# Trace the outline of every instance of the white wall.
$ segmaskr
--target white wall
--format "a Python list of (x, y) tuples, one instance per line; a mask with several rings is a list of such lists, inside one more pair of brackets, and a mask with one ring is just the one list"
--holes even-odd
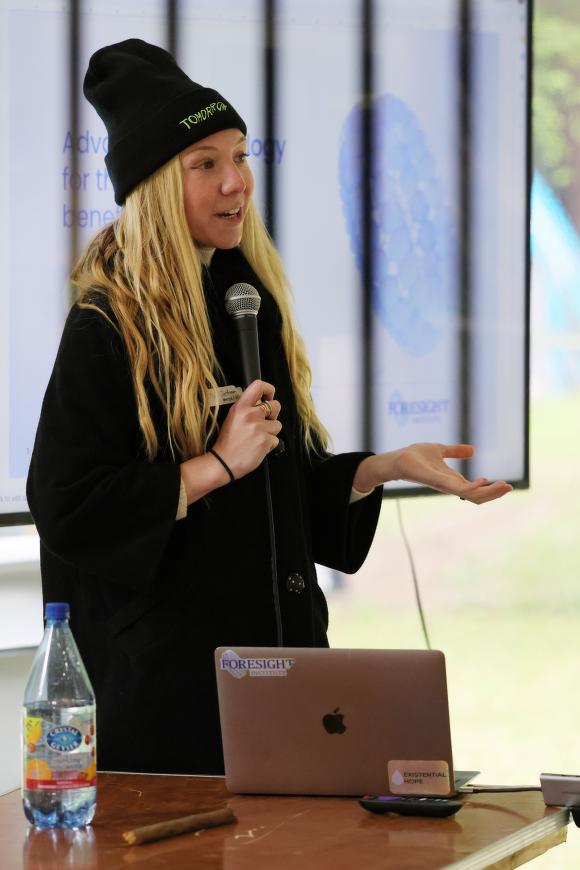
[(30, 527), (25, 527), (18, 533), (6, 534), (6, 529), (0, 537), (0, 650), (15, 649), (37, 646), (42, 638), (43, 628), (43, 621), (39, 561), (39, 538)]
[(42, 606), (37, 536), (20, 529), (20, 534), (0, 536), (0, 793), (20, 786), (20, 721), (22, 698), (35, 649), (41, 639), (43, 630)]
[(21, 651), (0, 651), (0, 740), (0, 794), (20, 786), (21, 775), (20, 770), (21, 757), (20, 750), (20, 720), (22, 699), (25, 685), (35, 650), (23, 650)]

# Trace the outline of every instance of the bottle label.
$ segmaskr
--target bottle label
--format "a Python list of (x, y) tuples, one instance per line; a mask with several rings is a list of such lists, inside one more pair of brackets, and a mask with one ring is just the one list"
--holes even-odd
[(59, 708), (57, 722), (37, 716), (30, 715), (31, 710), (23, 707), (23, 788), (35, 790), (50, 790), (84, 788), (96, 785), (96, 752), (95, 705), (79, 707)]

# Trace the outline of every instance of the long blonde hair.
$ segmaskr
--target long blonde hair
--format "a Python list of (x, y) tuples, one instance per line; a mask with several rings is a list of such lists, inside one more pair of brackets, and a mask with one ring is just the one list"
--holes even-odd
[[(146, 385), (149, 380), (165, 412), (167, 442), (173, 456), (185, 459), (203, 453), (217, 425), (217, 407), (211, 405), (221, 371), (214, 351), (202, 280), (202, 263), (197, 247), (192, 242), (185, 215), (180, 159), (176, 156), (129, 193), (119, 220), (100, 229), (74, 266), (70, 277), (78, 292), (78, 305), (94, 309), (107, 317), (94, 294), (104, 295), (126, 348), (131, 370), (139, 420), (147, 457), (152, 461), (159, 449), (159, 435), (154, 424)], [(328, 446), (329, 435), (316, 414), (310, 394), (311, 372), (303, 342), (294, 327), (288, 281), (279, 255), (252, 202), (244, 221), (241, 251), (265, 288), (272, 294), (282, 315), (282, 335), (306, 449), (318, 451)]]

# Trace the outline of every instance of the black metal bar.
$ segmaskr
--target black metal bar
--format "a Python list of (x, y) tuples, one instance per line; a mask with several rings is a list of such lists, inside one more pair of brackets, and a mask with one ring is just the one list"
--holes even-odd
[[(73, 146), (70, 153), (70, 179), (79, 179), (79, 156), (76, 144), (78, 140), (80, 110), (79, 106), (80, 98), (80, 10), (81, 0), (69, 0), (68, 33), (68, 104), (69, 126)], [(72, 217), (69, 240), (69, 261), (71, 265), (76, 261), (79, 253), (79, 237), (77, 217), (80, 205), (80, 187), (71, 182), (68, 191), (68, 199)], [(73, 300), (73, 289), (71, 285), (69, 292), (71, 305)]]
[[(471, 176), (472, 134), (472, 0), (459, 0), (458, 101), (458, 208), (459, 246), (458, 257), (459, 305), (459, 439), (465, 443), (470, 443), (472, 436), (472, 406), (471, 401), (472, 379), (472, 228), (472, 180)], [(468, 462), (466, 472), (468, 477), (470, 472)]]
[(28, 512), (22, 512), (18, 513), (12, 513), (0, 514), (0, 527), (8, 527), (24, 525), (30, 525), (34, 522), (30, 513)]
[[(264, 83), (263, 87), (264, 107), (264, 137), (266, 141), (273, 142), (276, 136), (277, 76), (278, 72), (277, 59), (277, 17), (276, 0), (264, 0), (263, 5), (264, 28), (263, 33), (263, 73)], [(277, 212), (276, 167), (274, 161), (264, 163), (264, 216), (265, 224), (272, 238), (276, 240), (277, 228), (276, 222)]]
[(373, 164), (375, 147), (373, 98), (374, 94), (374, 50), (373, 41), (374, 29), (373, 0), (362, 0), (361, 13), (361, 81), (362, 101), (361, 124), (362, 150), (361, 185), (362, 243), (363, 254), (361, 300), (362, 365), (362, 446), (365, 451), (373, 448), (374, 422), (372, 395), (372, 360), (373, 356), (372, 309), (374, 271), (373, 253), (374, 249), (373, 196)]
[(523, 479), (517, 486), (526, 489), (530, 484), (529, 444), (530, 440), (530, 379), (531, 375), (530, 366), (531, 300), (531, 202), (533, 178), (532, 127), (533, 63), (533, 0), (529, 0), (527, 28), (528, 29), (526, 99), (527, 103), (526, 118), (526, 170), (527, 186), (526, 225), (527, 229), (525, 259), (526, 269), (526, 288), (525, 315), (526, 319), (524, 377), (524, 428), (525, 432), (524, 453), (524, 468)]
[(178, 27), (179, 9), (179, 0), (166, 0), (166, 43), (167, 49), (178, 62), (179, 56)]

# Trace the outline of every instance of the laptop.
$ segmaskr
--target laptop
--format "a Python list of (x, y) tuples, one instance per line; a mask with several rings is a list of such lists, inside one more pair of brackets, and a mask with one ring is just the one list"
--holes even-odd
[(444, 654), (438, 651), (317, 649), (306, 648), (221, 647), (214, 651), (227, 789), (236, 793), (333, 795), (393, 794), (449, 797), (476, 772), (464, 773), (456, 783), (453, 767)]

